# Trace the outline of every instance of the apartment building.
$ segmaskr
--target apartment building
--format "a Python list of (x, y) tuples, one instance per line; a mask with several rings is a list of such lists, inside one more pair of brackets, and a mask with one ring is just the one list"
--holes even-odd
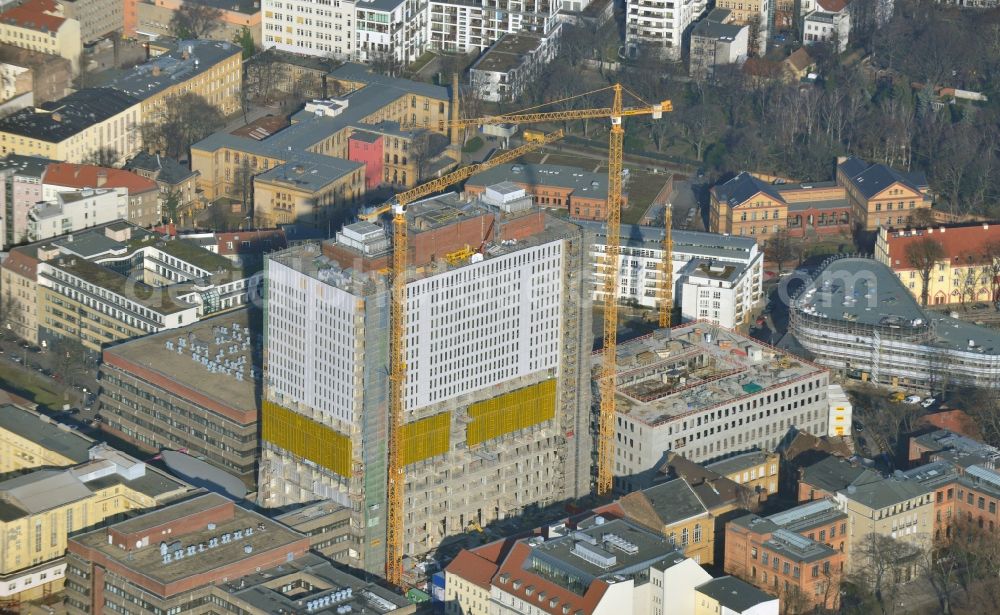
[[(673, 229), (672, 234), (672, 283), (674, 304), (683, 320), (700, 320), (712, 322), (727, 328), (734, 328), (749, 321), (751, 313), (762, 297), (763, 264), (764, 256), (755, 239)], [(664, 230), (652, 226), (622, 225), (620, 233), (619, 280), (618, 300), (652, 308), (659, 307), (663, 293)], [(604, 296), (604, 259), (606, 252), (606, 224), (579, 222), (593, 237), (591, 256), (594, 273), (594, 299), (601, 300)]]
[[(697, 323), (654, 331), (651, 335), (619, 344), (615, 432), (617, 441), (614, 472), (618, 478), (641, 473), (656, 465), (664, 451), (673, 451), (700, 463), (755, 449), (773, 450), (791, 427), (820, 435), (826, 433), (830, 411), (826, 397), (829, 374), (825, 369), (718, 326)], [(594, 374), (599, 372), (600, 354), (594, 356)]]
[(33, 345), (38, 346), (37, 305), (37, 268), (39, 262), (35, 250), (26, 249), (12, 250), (0, 265), (0, 286), (2, 293), (0, 300), (4, 302), (8, 314), (5, 325), (8, 332)]
[(261, 5), (262, 22), (261, 23), (263, 48), (313, 56), (327, 56), (343, 61), (353, 60), (356, 56), (356, 4), (364, 6), (368, 3), (351, 0), (336, 0), (330, 3), (316, 3), (306, 0), (265, 0)]
[(905, 172), (894, 169), (882, 164), (870, 164), (853, 156), (838, 158), (836, 182), (845, 189), (852, 209), (852, 219), (862, 230), (874, 231), (883, 226), (891, 228), (912, 225), (912, 218), (918, 210), (931, 208), (933, 200), (926, 177), (921, 171)]
[(101, 398), (102, 428), (153, 453), (163, 449), (184, 450), (243, 481), (249, 492), (255, 489), (257, 468), (257, 421), (259, 404), (254, 393), (262, 380), (260, 334), (250, 334), (248, 309), (240, 309), (186, 326), (111, 346), (103, 351), (101, 370)]
[(120, 32), (124, 24), (124, 11), (123, 3), (113, 0), (55, 0), (62, 18), (79, 22), (80, 38), (84, 45), (93, 43), (115, 32)]
[(831, 500), (819, 500), (766, 517), (750, 514), (734, 519), (725, 526), (725, 571), (781, 598), (812, 608), (836, 609), (839, 603), (841, 582), (848, 555), (846, 549), (848, 538), (848, 516)]
[(60, 193), (84, 190), (115, 190), (127, 212), (124, 218), (135, 225), (148, 227), (161, 222), (160, 195), (155, 182), (125, 170), (86, 164), (52, 163), (46, 167), (42, 181), (42, 198), (46, 201), (55, 201)]
[[(347, 93), (338, 98), (308, 103), (305, 109), (293, 115), (291, 125), (260, 140), (226, 133), (217, 133), (192, 146), (192, 170), (199, 172), (198, 183), (206, 198), (211, 200), (238, 189), (241, 178), (267, 172), (272, 180), (303, 178), (305, 169), (314, 170), (325, 178), (317, 197), (332, 193), (332, 202), (327, 198), (320, 206), (288, 191), (276, 189), (255, 201), (257, 208), (255, 224), (265, 228), (299, 220), (328, 232), (338, 207), (355, 205), (365, 192), (367, 170), (361, 161), (370, 160), (372, 152), (356, 153), (358, 160), (350, 159), (351, 136), (361, 131), (385, 135), (382, 151), (384, 182), (410, 187), (418, 182), (417, 160), (410, 153), (413, 139), (448, 135), (447, 120), (451, 111), (447, 88), (379, 75), (358, 64), (345, 64), (328, 74), (328, 86)], [(440, 156), (424, 163), (454, 164), (448, 156)], [(406, 123), (407, 129), (400, 129), (400, 123)]]
[[(175, 159), (145, 152), (140, 152), (126, 163), (122, 168), (141, 177), (155, 181), (159, 189), (161, 204), (172, 196), (177, 198), (177, 209), (182, 213), (187, 208), (194, 204), (197, 194), (197, 174)], [(163, 218), (170, 212), (162, 211)]]
[(22, 156), (11, 154), (0, 160), (0, 180), (3, 188), (0, 192), (0, 202), (3, 206), (3, 234), (0, 238), (0, 243), (5, 249), (12, 245), (27, 240), (27, 212), (36, 203), (43, 200), (42, 179), (50, 160), (32, 156)]
[[(604, 221), (607, 217), (607, 174), (595, 173), (580, 168), (560, 165), (515, 163), (497, 166), (478, 173), (469, 178), (464, 185), (465, 195), (478, 196), (484, 193), (488, 186), (510, 184), (527, 192), (539, 207), (566, 211), (574, 219)], [(622, 193), (622, 207), (628, 206), (628, 194)]]
[(996, 246), (1000, 245), (1000, 227), (986, 223), (979, 224), (932, 227), (901, 230), (879, 229), (875, 250), (875, 258), (894, 272), (917, 301), (923, 298), (923, 273), (912, 263), (907, 255), (908, 246), (927, 240), (933, 241), (941, 248), (942, 256), (935, 262), (928, 278), (927, 296), (929, 305), (962, 304), (980, 302), (992, 303), (996, 294), (995, 285), (993, 281), (994, 262), (1000, 255), (996, 253)]
[(878, 472), (854, 463), (846, 459), (830, 455), (798, 469), (798, 499), (799, 503), (834, 497), (837, 492), (852, 487), (880, 481), (882, 477)]
[(143, 122), (137, 99), (128, 94), (109, 88), (85, 88), (58, 100), (43, 104), (40, 108), (22, 109), (0, 120), (0, 153), (36, 156), (73, 163), (80, 163), (102, 151), (115, 151), (120, 160), (140, 147), (139, 125)]
[(732, 18), (732, 12), (726, 9), (713, 9), (706, 17), (698, 21), (691, 33), (689, 75), (697, 79), (711, 79), (714, 75), (715, 67), (743, 63), (748, 56), (748, 48), (749, 26), (729, 23)]
[[(26, 283), (35, 285), (34, 336), (41, 342), (50, 344), (63, 337), (81, 343), (91, 351), (100, 352), (103, 344), (189, 324), (205, 316), (245, 304), (251, 294), (257, 292), (256, 283), (228, 260), (183, 240), (169, 240), (125, 222), (115, 222), (50, 240), (13, 249), (22, 263), (34, 263), (35, 279)], [(25, 270), (22, 280), (30, 280)]]
[(837, 50), (841, 53), (845, 52), (848, 46), (850, 29), (850, 13), (846, 9), (839, 12), (812, 11), (803, 18), (803, 41), (805, 45), (815, 44), (821, 42), (835, 44)]
[(790, 309), (790, 330), (801, 345), (812, 353), (817, 363), (879, 384), (935, 391), (947, 386), (966, 385), (993, 388), (1000, 386), (995, 369), (1000, 351), (1000, 341), (992, 330), (921, 308), (899, 278), (886, 266), (874, 260), (858, 258), (843, 258), (831, 260), (793, 300)]
[[(236, 2), (212, 2), (207, 4), (219, 12), (211, 29), (206, 33), (205, 38), (217, 41), (232, 42), (246, 29), (250, 32), (255, 44), (260, 45), (262, 38), (262, 13), (259, 0), (240, 0)], [(126, 35), (132, 37), (139, 35), (153, 40), (174, 35), (171, 24), (175, 14), (187, 3), (183, 0), (154, 0), (148, 1), (126, 0), (124, 6), (129, 18), (124, 25)]]
[(691, 25), (704, 13), (708, 6), (704, 0), (629, 0), (626, 4), (625, 42), (630, 54), (634, 56), (639, 53), (653, 53), (664, 59), (671, 61), (681, 61), (685, 38)]
[[(412, 204), (407, 209), (412, 271), (408, 292), (407, 368), (403, 449), (407, 485), (404, 544), (407, 561), (435, 549), (445, 536), (517, 515), (527, 506), (543, 506), (590, 491), (589, 389), (583, 365), (590, 350), (588, 313), (579, 301), (584, 259), (580, 229), (531, 209), (510, 213), (443, 197)], [(266, 270), (268, 304), (265, 343), (268, 353), (262, 421), (263, 440), (258, 503), (273, 508), (325, 498), (347, 506), (361, 499), (352, 516), (352, 565), (377, 572), (384, 568), (385, 449), (371, 443), (384, 441), (389, 385), (383, 374), (390, 344), (384, 273), (391, 245), (384, 229), (366, 222), (345, 227), (333, 241), (299, 246), (268, 256)], [(487, 228), (482, 258), (472, 255), (468, 246), (482, 243)]]
[(108, 189), (84, 190), (58, 193), (54, 202), (44, 202), (34, 205), (28, 212), (28, 224), (27, 235), (29, 241), (37, 242), (105, 223), (126, 219), (127, 210), (117, 192)]
[(0, 496), (3, 500), (5, 513), (0, 525), (5, 533), (23, 537), (11, 541), (0, 558), (0, 571), (5, 581), (0, 588), (0, 599), (23, 601), (36, 599), (62, 589), (66, 567), (65, 553), (68, 536), (74, 532), (125, 516), (131, 511), (154, 507), (181, 497), (191, 491), (191, 487), (125, 454), (65, 428), (30, 410), (8, 404), (0, 413), (0, 437), (5, 445), (1, 465), (18, 474), (0, 483)]
[(358, 1), (355, 11), (355, 31), (356, 59), (361, 62), (381, 62), (397, 66), (402, 66), (416, 59), (426, 49), (427, 41), (428, 5), (421, 3), (414, 4), (403, 0)]
[(519, 100), (528, 86), (539, 76), (546, 65), (557, 55), (562, 26), (557, 25), (546, 37), (530, 32), (509, 33), (504, 35), (485, 52), (469, 69), (469, 84), (475, 97), (490, 102), (503, 102)]
[[(552, 35), (558, 28), (557, 14), (561, 3), (548, 0), (528, 0), (524, 2), (512, 2), (508, 0), (493, 3), (480, 1), (466, 2), (459, 0), (429, 0), (426, 11), (426, 44), (429, 48), (454, 53), (482, 53), (506, 34), (511, 33), (529, 32), (545, 37)], [(585, 0), (579, 3), (581, 11), (589, 3)]]
[(766, 239), (783, 230), (793, 237), (850, 233), (852, 229), (852, 207), (842, 186), (834, 182), (817, 182), (797, 184), (771, 184), (761, 180), (745, 171), (724, 183), (710, 189), (710, 207), (709, 228), (711, 232), (751, 236)]
[[(781, 0), (718, 0), (714, 7), (718, 9), (725, 9), (731, 11), (731, 23), (748, 26), (749, 49), (752, 54), (762, 58), (765, 54), (772, 24), (772, 14), (778, 8), (775, 3)], [(783, 9), (787, 10), (787, 2), (783, 2)]]
[(61, 57), (69, 61), (74, 75), (79, 73), (83, 42), (80, 22), (65, 15), (62, 7), (54, 0), (28, 0), (0, 12), (0, 43)]

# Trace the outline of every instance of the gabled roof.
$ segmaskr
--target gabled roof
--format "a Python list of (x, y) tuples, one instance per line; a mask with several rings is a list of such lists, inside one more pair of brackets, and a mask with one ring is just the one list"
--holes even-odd
[(124, 165), (124, 169), (130, 171), (138, 169), (156, 174), (156, 181), (168, 184), (176, 184), (195, 175), (195, 172), (189, 169), (173, 158), (145, 152), (141, 152)]
[(878, 473), (860, 466), (856, 466), (845, 460), (834, 457), (828, 457), (803, 469), (801, 475), (801, 482), (831, 493), (844, 489), (848, 487), (880, 482), (883, 478)]
[(816, 0), (818, 6), (822, 8), (824, 11), (832, 13), (838, 13), (844, 10), (849, 5), (849, 0)]
[(759, 179), (744, 171), (723, 184), (712, 188), (720, 202), (725, 202), (732, 208), (750, 200), (758, 194), (763, 193), (769, 197), (782, 203), (786, 203), (777, 190), (771, 185)]
[(875, 196), (893, 184), (897, 182), (914, 191), (921, 192), (927, 189), (928, 183), (925, 174), (919, 171), (909, 172), (898, 171), (882, 164), (868, 164), (852, 156), (839, 165), (842, 171), (847, 178), (867, 199)]
[(18, 27), (45, 32), (57, 32), (66, 20), (54, 14), (59, 10), (55, 2), (51, 0), (27, 0), (26, 2), (0, 13), (0, 22)]
[(813, 64), (813, 59), (805, 48), (806, 47), (801, 47), (786, 58), (784, 61), (798, 71), (803, 71)]
[(75, 188), (98, 188), (98, 176), (107, 176), (102, 188), (128, 188), (129, 195), (140, 194), (149, 191), (159, 191), (156, 182), (126, 170), (102, 167), (95, 165), (64, 163), (53, 163), (48, 166), (44, 178), (45, 184), (50, 184)]
[(628, 494), (619, 500), (619, 504), (628, 517), (652, 529), (658, 529), (701, 515), (708, 515), (708, 509), (685, 479), (675, 479), (646, 489)]

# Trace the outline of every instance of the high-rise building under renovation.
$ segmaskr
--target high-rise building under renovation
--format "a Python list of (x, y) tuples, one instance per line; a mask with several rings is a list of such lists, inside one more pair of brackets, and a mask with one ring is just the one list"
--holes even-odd
[[(410, 230), (406, 320), (406, 378), (402, 442), (406, 476), (404, 519), (406, 555), (417, 556), (435, 549), (444, 537), (520, 513), (527, 507), (576, 498), (590, 492), (591, 437), (589, 424), (591, 325), (583, 290), (586, 256), (581, 228), (536, 211), (524, 195), (512, 202), (460, 202), (450, 194), (411, 205), (406, 212)], [(363, 221), (344, 227), (331, 242), (301, 245), (270, 256), (267, 265), (265, 400), (262, 411), (262, 455), (258, 496), (261, 506), (280, 507), (327, 498), (352, 508), (352, 564), (380, 573), (385, 562), (387, 432), (389, 388), (390, 307), (386, 273), (391, 244), (383, 228)]]

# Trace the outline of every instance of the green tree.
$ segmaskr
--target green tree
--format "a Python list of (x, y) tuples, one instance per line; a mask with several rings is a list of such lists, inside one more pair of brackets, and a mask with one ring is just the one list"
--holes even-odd
[(242, 58), (246, 60), (254, 56), (256, 49), (255, 43), (251, 31), (248, 27), (244, 26), (234, 38), (233, 42), (240, 45), (243, 49)]

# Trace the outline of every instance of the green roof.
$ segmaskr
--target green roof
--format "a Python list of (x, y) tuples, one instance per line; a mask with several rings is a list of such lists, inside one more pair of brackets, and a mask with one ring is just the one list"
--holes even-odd
[(742, 385), (743, 392), (750, 394), (758, 392), (764, 389), (762, 386), (754, 382), (753, 382)]

